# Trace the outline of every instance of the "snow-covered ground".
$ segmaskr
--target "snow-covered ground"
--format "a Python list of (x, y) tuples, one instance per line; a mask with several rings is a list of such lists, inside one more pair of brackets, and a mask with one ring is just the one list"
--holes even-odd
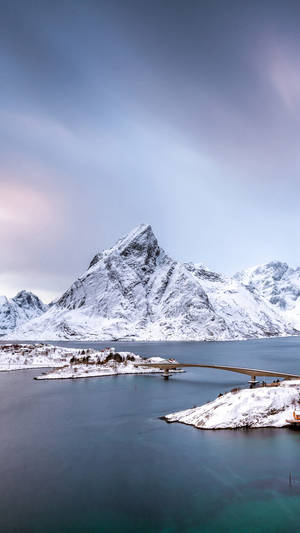
[(226, 429), (243, 428), (282, 427), (287, 425), (286, 420), (291, 418), (293, 410), (299, 409), (300, 403), (300, 380), (282, 381), (278, 386), (239, 390), (222, 395), (213, 401), (198, 407), (166, 415), (164, 418), (167, 422), (178, 422), (194, 426), (200, 429)]
[[(160, 362), (166, 362), (166, 360), (159, 358), (150, 358), (144, 361), (141, 357), (129, 352), (119, 352), (119, 354), (122, 358), (122, 362), (118, 362), (113, 359), (105, 363), (91, 363), (87, 364), (73, 363), (58, 369), (48, 372), (34, 378), (39, 380), (58, 379), (71, 379), (91, 377), (98, 377), (125, 374), (145, 374), (162, 373), (163, 371), (158, 368), (149, 368), (135, 365), (138, 363), (150, 363), (160, 360)], [(181, 372), (177, 370), (173, 372)]]
[(7, 344), (0, 346), (0, 371), (5, 371), (22, 369), (54, 367), (60, 367), (67, 364), (76, 350), (70, 348), (60, 347), (44, 344)]
[(52, 370), (37, 377), (36, 379), (59, 379), (103, 376), (123, 374), (140, 374), (161, 373), (162, 371), (156, 368), (145, 368), (135, 365), (143, 363), (167, 362), (165, 358), (155, 357), (144, 359), (138, 355), (128, 352), (116, 352), (114, 348), (109, 348), (99, 351), (88, 349), (83, 350), (70, 348), (60, 347), (44, 344), (12, 344), (0, 346), (0, 371), (4, 371), (39, 368), (47, 368), (51, 366)]

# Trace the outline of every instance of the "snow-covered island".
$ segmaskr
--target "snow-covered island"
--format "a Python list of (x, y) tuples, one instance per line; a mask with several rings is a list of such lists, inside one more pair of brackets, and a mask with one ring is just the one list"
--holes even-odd
[(116, 352), (114, 348), (106, 348), (100, 351), (89, 349), (79, 349), (60, 347), (44, 344), (8, 344), (0, 346), (0, 371), (5, 371), (40, 368), (50, 368), (52, 369), (35, 378), (40, 380), (49, 379), (61, 379), (89, 377), (108, 376), (122, 374), (141, 374), (162, 373), (163, 371), (157, 368), (152, 368), (140, 366), (136, 364), (147, 363), (167, 362), (167, 360), (159, 357), (144, 358), (130, 352)]
[[(138, 366), (136, 364), (166, 362), (168, 360), (158, 357), (143, 358), (130, 352), (116, 352), (114, 348), (107, 348), (101, 351), (80, 350), (78, 354), (71, 357), (66, 365), (41, 375), (35, 378), (39, 380), (52, 379), (70, 379), (92, 377), (98, 377), (125, 374), (144, 374), (163, 373), (163, 370), (153, 367), (153, 368)], [(182, 370), (175, 370), (172, 372), (182, 372)]]
[(292, 418), (292, 412), (300, 407), (300, 380), (287, 380), (271, 386), (243, 390), (235, 389), (228, 393), (221, 395), (213, 401), (198, 407), (166, 415), (162, 418), (170, 423), (177, 422), (193, 426), (199, 429), (225, 429), (248, 428), (279, 427), (283, 427), (288, 425), (286, 420)]

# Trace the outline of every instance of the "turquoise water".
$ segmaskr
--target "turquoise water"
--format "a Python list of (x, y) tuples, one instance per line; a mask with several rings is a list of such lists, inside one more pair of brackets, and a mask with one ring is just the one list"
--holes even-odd
[[(0, 374), (0, 531), (24, 533), (97, 532), (169, 532), (279, 532), (300, 531), (298, 513), (300, 502), (300, 432), (288, 429), (204, 431), (178, 424), (168, 424), (158, 418), (164, 414), (212, 400), (220, 393), (247, 382), (244, 376), (208, 369), (192, 369), (165, 382), (160, 376), (123, 376), (76, 380), (39, 382), (32, 379), (38, 372), (30, 370)], [(126, 348), (142, 355), (166, 355), (188, 362), (206, 362), (241, 365), (300, 373), (300, 338), (222, 343), (114, 343), (118, 350)], [(80, 346), (103, 346), (108, 343), (80, 343)], [(289, 471), (293, 476), (293, 484), (289, 487)]]

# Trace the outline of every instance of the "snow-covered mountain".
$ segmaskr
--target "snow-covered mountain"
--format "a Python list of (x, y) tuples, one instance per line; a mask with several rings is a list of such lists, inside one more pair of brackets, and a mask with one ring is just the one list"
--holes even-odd
[(0, 296), (0, 334), (8, 334), (26, 322), (43, 314), (47, 309), (47, 307), (37, 296), (30, 292), (23, 290), (17, 294), (14, 298), (9, 299), (4, 296)]
[(212, 272), (201, 265), (183, 264), (173, 260), (161, 249), (150, 225), (140, 225), (125, 237), (118, 241), (115, 246), (96, 255), (91, 262), (87, 271), (73, 283), (71, 287), (41, 316), (30, 321), (15, 330), (14, 337), (20, 339), (45, 339), (52, 340), (60, 338), (87, 339), (185, 340), (217, 340), (238, 339), (264, 336), (292, 334), (296, 332), (274, 307), (234, 279), (228, 279), (219, 274)]
[(290, 268), (287, 263), (274, 261), (266, 264), (249, 268), (236, 274), (235, 278), (244, 285), (252, 292), (259, 295), (264, 298), (284, 314), (287, 319), (294, 324), (297, 329), (300, 329), (300, 268)]

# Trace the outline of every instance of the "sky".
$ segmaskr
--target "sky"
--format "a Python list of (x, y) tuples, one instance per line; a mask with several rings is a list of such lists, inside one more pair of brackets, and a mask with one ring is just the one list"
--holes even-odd
[(31, 290), (47, 301), (62, 293), (87, 267), (93, 256), (141, 223), (151, 224), (160, 244), (175, 260), (203, 262), (214, 270), (230, 274), (247, 267), (276, 259), (288, 262), (292, 266), (300, 266), (298, 238), (300, 223), (300, 1), (164, 0), (0, 0), (0, 293), (12, 297), (21, 289)]

